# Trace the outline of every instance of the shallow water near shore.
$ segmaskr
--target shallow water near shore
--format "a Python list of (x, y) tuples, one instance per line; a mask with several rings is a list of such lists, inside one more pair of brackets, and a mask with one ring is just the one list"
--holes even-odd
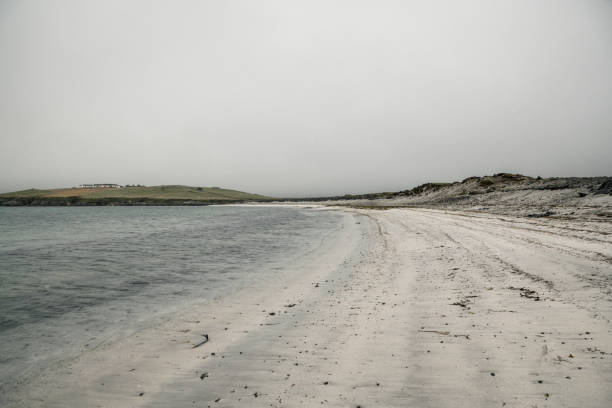
[(339, 228), (342, 217), (339, 213), (298, 208), (271, 207), (211, 206), (207, 207), (88, 207), (73, 208), (43, 207), (0, 208), (0, 384), (3, 393), (17, 381), (23, 381), (52, 365), (60, 364), (82, 353), (147, 327), (198, 302), (227, 294), (277, 270), (315, 249), (324, 238)]

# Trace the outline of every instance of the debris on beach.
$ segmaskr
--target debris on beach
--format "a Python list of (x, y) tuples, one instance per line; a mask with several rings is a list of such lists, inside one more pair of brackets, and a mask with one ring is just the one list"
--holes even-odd
[(535, 301), (540, 301), (540, 297), (537, 292), (531, 289), (525, 287), (521, 287), (519, 288), (511, 286), (511, 287), (507, 288), (511, 290), (516, 290), (520, 292), (520, 296), (525, 298), (534, 300)]
[(419, 332), (436, 333), (442, 335), (450, 335), (450, 332), (448, 331), (429, 330), (419, 330)]
[(434, 333), (447, 336), (460, 337), (464, 337), (469, 340), (471, 340), (468, 334), (451, 334), (451, 332), (449, 331), (429, 330), (418, 330), (419, 332), (430, 333)]
[(460, 307), (469, 309), (468, 305), (468, 301), (467, 299), (463, 299), (465, 300), (455, 302), (450, 305), (456, 306), (460, 306)]
[(197, 344), (192, 347), (192, 348), (196, 348), (201, 346), (209, 341), (209, 337), (208, 334), (203, 334), (204, 340)]

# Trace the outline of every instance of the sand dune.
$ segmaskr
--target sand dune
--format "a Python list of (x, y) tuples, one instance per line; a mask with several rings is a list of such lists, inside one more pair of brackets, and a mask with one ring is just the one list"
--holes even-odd
[[(286, 407), (303, 406), (367, 407), (609, 407), (612, 400), (612, 231), (611, 223), (584, 223), (422, 209), (350, 210), (341, 239), (328, 243), (311, 257), (255, 287), (200, 306), (178, 319), (95, 351), (32, 384), (20, 404), (31, 406), (180, 407)], [(206, 333), (211, 340), (194, 349)]]

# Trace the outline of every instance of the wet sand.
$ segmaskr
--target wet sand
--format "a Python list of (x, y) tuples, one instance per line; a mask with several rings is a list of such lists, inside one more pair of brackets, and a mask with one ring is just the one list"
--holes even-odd
[[(102, 345), (77, 360), (44, 375), (23, 390), (13, 406), (164, 407), (280, 407), (311, 406), (356, 407), (609, 407), (612, 401), (612, 224), (517, 218), (506, 216), (419, 209), (349, 210), (353, 216), (347, 217), (340, 237), (292, 267), (244, 291), (200, 305), (185, 315), (111, 345)], [(210, 341), (194, 349), (205, 333)]]

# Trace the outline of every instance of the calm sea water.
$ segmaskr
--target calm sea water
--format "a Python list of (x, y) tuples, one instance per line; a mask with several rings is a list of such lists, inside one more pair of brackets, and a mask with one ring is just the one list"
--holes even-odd
[(209, 207), (36, 207), (0, 208), (0, 391), (18, 376), (24, 377), (99, 345), (154, 323), (165, 315), (175, 313), (189, 305), (245, 286), (271, 271), (280, 271), (296, 258), (314, 250), (324, 238), (339, 228), (342, 215), (333, 212), (281, 207), (248, 207), (213, 206)]

